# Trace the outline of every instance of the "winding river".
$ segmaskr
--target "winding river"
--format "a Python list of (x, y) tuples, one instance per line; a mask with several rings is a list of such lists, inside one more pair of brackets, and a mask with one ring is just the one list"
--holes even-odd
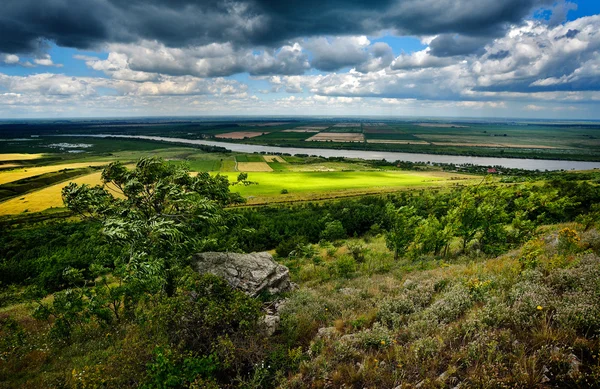
[(446, 155), (394, 152), (388, 152), (364, 150), (347, 150), (268, 146), (221, 142), (169, 137), (134, 135), (119, 135), (100, 134), (96, 135), (72, 135), (90, 137), (140, 139), (180, 144), (202, 145), (223, 147), (235, 152), (252, 153), (256, 152), (273, 153), (306, 154), (324, 157), (335, 157), (358, 158), (370, 160), (378, 160), (397, 161), (447, 163), (452, 164), (470, 164), (484, 166), (498, 166), (518, 169), (547, 171), (556, 170), (581, 170), (600, 169), (600, 162), (592, 162), (556, 160), (526, 159)]

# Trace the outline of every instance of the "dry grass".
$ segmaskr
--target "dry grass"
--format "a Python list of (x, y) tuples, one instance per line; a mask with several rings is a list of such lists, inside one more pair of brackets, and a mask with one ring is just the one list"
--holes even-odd
[(274, 162), (287, 163), (282, 157), (278, 156), (264, 156), (265, 161), (268, 162)]
[[(61, 192), (62, 188), (68, 184), (63, 182), (48, 187), (25, 195), (23, 197), (11, 199), (0, 204), (0, 215), (15, 214), (26, 212), (38, 212), (55, 207), (63, 207)], [(77, 178), (72, 181), (78, 184), (98, 185), (101, 184), (101, 172), (97, 172), (92, 174)]]
[(43, 174), (58, 171), (64, 169), (72, 169), (85, 168), (91, 166), (101, 166), (106, 164), (106, 162), (86, 162), (82, 163), (76, 163), (35, 167), (31, 167), (0, 172), (0, 185), (18, 180)]
[[(101, 172), (97, 172), (91, 174), (75, 178), (67, 182), (61, 182), (34, 192), (29, 193), (21, 197), (10, 199), (4, 202), (0, 203), (0, 215), (18, 214), (24, 212), (40, 212), (50, 208), (61, 208), (64, 206), (62, 200), (61, 191), (68, 183), (73, 182), (80, 185), (85, 184), (93, 186), (96, 185), (102, 185)], [(118, 198), (123, 196), (115, 190), (112, 194)], [(135, 165), (126, 165), (130, 170)]]
[(10, 163), (8, 164), (0, 164), (0, 169), (11, 168), (19, 167), (22, 165)]
[(0, 161), (24, 160), (31, 160), (40, 158), (45, 154), (36, 154), (14, 153), (9, 153), (7, 154), (0, 154)]
[(234, 139), (239, 140), (241, 139), (257, 137), (263, 135), (263, 133), (261, 132), (240, 131), (238, 132), (234, 132), (215, 135), (215, 138), (228, 139)]
[(245, 172), (271, 172), (274, 170), (265, 162), (238, 162), (237, 167), (238, 171)]
[(364, 142), (364, 135), (361, 133), (319, 133), (307, 139), (307, 141), (319, 141), (324, 142), (322, 141), (343, 142)]

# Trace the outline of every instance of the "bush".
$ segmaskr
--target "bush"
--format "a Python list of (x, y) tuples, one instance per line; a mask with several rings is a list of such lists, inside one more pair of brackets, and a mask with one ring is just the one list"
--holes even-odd
[(303, 236), (294, 236), (290, 238), (285, 240), (284, 240), (277, 245), (276, 250), (276, 254), (281, 258), (285, 258), (289, 256), (292, 251), (296, 250), (299, 245), (303, 245), (307, 244), (307, 239)]
[(461, 316), (471, 307), (473, 302), (469, 291), (465, 285), (459, 283), (455, 285), (438, 300), (429, 307), (427, 311), (431, 315), (441, 323), (449, 323), (457, 319)]
[(345, 278), (349, 278), (353, 275), (356, 270), (356, 261), (352, 257), (344, 255), (339, 258), (335, 262), (336, 273), (340, 277)]
[(509, 293), (509, 302), (511, 306), (511, 319), (515, 327), (524, 327), (528, 328), (534, 325), (549, 307), (550, 297), (550, 290), (545, 286), (539, 283), (529, 280), (525, 280), (515, 284)]
[(325, 228), (321, 233), (321, 238), (326, 240), (333, 241), (346, 238), (347, 234), (341, 222), (337, 220), (326, 223)]

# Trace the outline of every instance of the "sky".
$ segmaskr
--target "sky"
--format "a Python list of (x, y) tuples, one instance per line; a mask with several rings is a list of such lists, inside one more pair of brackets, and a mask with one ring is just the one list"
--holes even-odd
[(43, 118), (236, 115), (291, 116), (397, 116), (574, 119), (600, 119), (600, 0), (243, 0), (2, 0), (0, 19), (0, 118)]

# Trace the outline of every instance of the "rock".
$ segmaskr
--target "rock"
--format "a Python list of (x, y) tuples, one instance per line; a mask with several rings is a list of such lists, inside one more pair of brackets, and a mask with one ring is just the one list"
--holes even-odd
[(317, 338), (330, 338), (334, 336), (337, 332), (337, 329), (334, 327), (324, 327), (318, 329)]
[(275, 262), (270, 254), (265, 252), (245, 254), (212, 252), (207, 252), (194, 255), (193, 265), (196, 270), (201, 273), (210, 273), (223, 278), (233, 287), (240, 290), (253, 297), (258, 295), (263, 292), (274, 294), (290, 291), (294, 288), (294, 284), (290, 280), (288, 268)]
[(263, 319), (263, 329), (265, 333), (267, 336), (271, 336), (276, 332), (279, 327), (280, 319), (280, 317), (275, 315), (265, 315)]
[(568, 357), (570, 366), (568, 374), (572, 378), (577, 376), (579, 373), (579, 368), (581, 364), (579, 360), (575, 355), (571, 353)]

